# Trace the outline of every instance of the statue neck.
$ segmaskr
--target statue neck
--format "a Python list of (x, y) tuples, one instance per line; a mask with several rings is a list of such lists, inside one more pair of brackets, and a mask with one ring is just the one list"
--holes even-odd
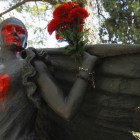
[(12, 51), (10, 51), (6, 49), (2, 48), (0, 52), (0, 63), (6, 63), (10, 61), (15, 60), (18, 58), (14, 52)]

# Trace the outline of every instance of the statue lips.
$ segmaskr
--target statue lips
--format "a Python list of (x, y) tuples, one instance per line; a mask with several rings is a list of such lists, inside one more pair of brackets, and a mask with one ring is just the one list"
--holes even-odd
[(8, 44), (9, 48), (13, 43), (17, 45), (18, 49), (20, 46), (20, 40), (16, 38), (18, 37), (16, 37), (12, 34), (9, 34), (6, 39), (6, 41), (9, 45)]

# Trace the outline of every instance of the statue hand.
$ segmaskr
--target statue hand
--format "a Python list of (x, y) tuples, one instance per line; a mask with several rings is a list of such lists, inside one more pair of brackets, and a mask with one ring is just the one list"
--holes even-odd
[(84, 52), (83, 53), (83, 62), (82, 67), (89, 70), (89, 71), (93, 71), (92, 70), (95, 65), (100, 63), (101, 61), (102, 60), (98, 57), (93, 55), (88, 54), (90, 53)]
[(50, 71), (47, 65), (42, 61), (38, 59), (36, 59), (32, 61), (32, 64), (36, 71), (36, 75), (37, 77), (41, 75), (42, 74), (47, 73), (45, 74), (50, 74)]

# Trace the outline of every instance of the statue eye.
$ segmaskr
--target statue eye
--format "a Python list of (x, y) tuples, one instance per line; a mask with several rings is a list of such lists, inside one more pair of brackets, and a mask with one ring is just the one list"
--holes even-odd
[(20, 29), (16, 29), (16, 32), (19, 34), (21, 34), (21, 30)]
[(8, 33), (13, 31), (13, 27), (9, 24), (8, 24), (4, 25), (4, 27), (2, 28), (2, 32), (7, 32)]
[(19, 34), (25, 34), (25, 30), (22, 28), (18, 26), (16, 27), (14, 28), (16, 28), (16, 32)]

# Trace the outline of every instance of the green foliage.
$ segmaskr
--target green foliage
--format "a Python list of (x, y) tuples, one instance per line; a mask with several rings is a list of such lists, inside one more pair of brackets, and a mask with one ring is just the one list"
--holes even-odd
[(82, 57), (80, 57), (84, 50), (85, 52), (86, 48), (85, 46), (88, 41), (87, 39), (83, 40), (84, 35), (85, 37), (86, 31), (78, 31), (84, 26), (82, 25), (77, 26), (76, 22), (73, 22), (72, 27), (73, 28), (68, 28), (61, 34), (60, 32), (60, 36), (63, 38), (65, 38), (65, 40), (62, 40), (68, 42), (69, 45), (68, 46), (66, 49), (66, 54), (72, 55), (70, 56), (76, 59), (75, 60), (78, 58), (80, 59)]
[[(28, 46), (35, 47), (35, 46), (39, 47), (46, 46), (47, 42), (47, 30), (46, 30), (48, 22), (52, 19), (52, 13), (54, 8), (60, 4), (60, 2), (57, 3), (57, 5), (50, 5), (46, 0), (42, 0), (42, 2), (36, 1), (27, 2), (24, 4), (18, 7), (13, 11), (11, 11), (5, 15), (4, 16), (3, 15), (4, 19), (2, 18), (0, 20), (2, 19), (3, 20), (6, 18), (11, 17), (16, 17), (20, 19), (24, 22), (26, 26), (28, 31), (29, 31), (29, 37), (32, 36), (32, 37), (34, 41), (30, 41), (32, 40), (29, 38), (28, 45)], [(20, 2), (24, 1), (26, 0), (2, 0), (9, 4), (4, 7), (2, 5), (1, 9), (4, 11), (8, 10), (10, 8)], [(13, 14), (16, 11), (17, 14), (18, 12), (18, 16)], [(69, 0), (62, 0), (65, 2), (71, 1)], [(46, 23), (46, 25), (43, 24)]]
[[(49, 23), (50, 17), (48, 20), (48, 11), (52, 9), (52, 6), (48, 4), (45, 2), (37, 2), (33, 1), (35, 2), (28, 2), (23, 5), (20, 6), (13, 11), (10, 12), (0, 18), (0, 22), (5, 19), (9, 17), (17, 17), (17, 18), (21, 19), (25, 24), (29, 33), (28, 46), (31, 47), (48, 47), (46, 46), (47, 38), (47, 32), (46, 28), (48, 21)], [(23, 0), (5, 0), (6, 6), (1, 8), (5, 11)], [(18, 14), (18, 17), (17, 16), (17, 15), (14, 15), (14, 12), (16, 12)], [(31, 37), (33, 38), (32, 42), (30, 38)]]
[(133, 132), (130, 132), (134, 135), (137, 140), (140, 140), (140, 133), (138, 132), (131, 131)]
[[(105, 20), (103, 24), (101, 25), (100, 30), (100, 39), (101, 39), (103, 43), (115, 43), (121, 42), (125, 44), (140, 44), (140, 0), (134, 1), (136, 0), (112, 0), (110, 1), (106, 0), (102, 0), (102, 4), (106, 12), (108, 12), (110, 16), (106, 19)], [(105, 42), (104, 38), (103, 38), (104, 36), (108, 36), (108, 38), (107, 42)]]

